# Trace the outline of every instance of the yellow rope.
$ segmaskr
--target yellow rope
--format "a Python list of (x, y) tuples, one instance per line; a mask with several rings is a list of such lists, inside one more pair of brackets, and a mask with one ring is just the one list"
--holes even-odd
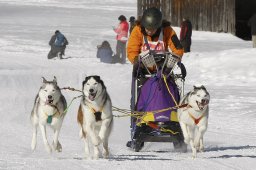
[(164, 132), (168, 132), (174, 134), (174, 135), (179, 133), (180, 132), (175, 132), (169, 129), (161, 128), (159, 129)]
[[(114, 115), (114, 117), (134, 117), (141, 120), (147, 124), (148, 126), (150, 122), (145, 120), (144, 121), (144, 117), (145, 117), (147, 112), (132, 111), (127, 109), (121, 109), (113, 106), (112, 108), (113, 108), (112, 110), (117, 112), (124, 113), (124, 115)], [(160, 127), (159, 130), (163, 132), (166, 132), (171, 133), (175, 135), (176, 134), (180, 132), (175, 132), (169, 129), (166, 129), (162, 127)], [(153, 111), (152, 112), (153, 114), (162, 112), (168, 110), (170, 110), (174, 108), (178, 108), (176, 107), (171, 107), (169, 108)]]
[(170, 110), (179, 108), (183, 105), (178, 105), (180, 106), (176, 106), (163, 109), (151, 111), (145, 111), (147, 112), (143, 111), (144, 112), (138, 111), (133, 111), (126, 109), (122, 109), (112, 106), (112, 111), (120, 112), (121, 113), (122, 113), (126, 115), (118, 116), (114, 116), (117, 117), (124, 117), (134, 115), (143, 115), (149, 112), (152, 112), (154, 114), (159, 113)]
[(63, 112), (64, 113), (66, 113), (74, 100), (83, 96), (84, 95), (78, 95), (80, 96), (73, 97), (73, 98), (70, 103), (67, 107)]
[(166, 76), (163, 74), (164, 81), (168, 91), (172, 98), (175, 103), (176, 106), (178, 106), (178, 104), (174, 97), (169, 88), (166, 80)]

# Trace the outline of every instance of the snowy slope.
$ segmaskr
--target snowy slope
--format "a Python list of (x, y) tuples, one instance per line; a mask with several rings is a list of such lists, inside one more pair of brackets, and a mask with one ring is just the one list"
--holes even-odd
[[(68, 86), (80, 89), (82, 82), (86, 75), (100, 75), (104, 81), (114, 106), (121, 108), (129, 109), (131, 75), (132, 65), (127, 61), (126, 65), (116, 64), (112, 65), (100, 63), (96, 56), (96, 46), (104, 40), (108, 40), (115, 51), (115, 35), (111, 28), (118, 23), (117, 18), (121, 13), (128, 17), (132, 15), (136, 16), (136, 1), (124, 0), (99, 1), (93, 0), (80, 1), (56, 0), (0, 0), (0, 96), (1, 105), (0, 110), (0, 169), (89, 169), (122, 169), (126, 170), (157, 169), (179, 169), (186, 170), (197, 169), (226, 170), (230, 169), (245, 170), (255, 170), (256, 146), (256, 128), (255, 124), (256, 118), (256, 58), (256, 49), (251, 48), (251, 42), (241, 40), (230, 34), (193, 31), (193, 38), (192, 52), (184, 55), (183, 60), (187, 68), (188, 73), (184, 90), (188, 92), (194, 84), (204, 84), (211, 94), (209, 128), (205, 135), (205, 153), (199, 153), (195, 160), (191, 159), (191, 150), (187, 153), (174, 153), (172, 144), (160, 143), (147, 143), (141, 152), (135, 153), (124, 146), (129, 139), (129, 118), (115, 118), (114, 130), (110, 138), (110, 146), (111, 156), (109, 160), (85, 160), (83, 143), (78, 136), (79, 129), (76, 118), (79, 100), (73, 102), (64, 121), (60, 136), (60, 141), (63, 147), (63, 152), (49, 155), (44, 148), (41, 133), (38, 133), (38, 144), (35, 152), (31, 151), (30, 146), (32, 131), (29, 119), (35, 96), (39, 89), (42, 75), (49, 80), (56, 76), (60, 87)], [(47, 60), (46, 57), (49, 50), (48, 42), (51, 36), (56, 29), (62, 30), (71, 44), (67, 47), (65, 60)], [(63, 91), (68, 103), (80, 93), (75, 92)], [(179, 34), (180, 28), (175, 27), (176, 33)]]

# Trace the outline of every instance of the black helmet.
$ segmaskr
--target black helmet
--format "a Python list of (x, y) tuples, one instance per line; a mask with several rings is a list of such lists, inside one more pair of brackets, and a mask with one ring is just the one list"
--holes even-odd
[(129, 19), (129, 22), (134, 22), (135, 21), (135, 17), (133, 16), (132, 15)]
[(147, 29), (157, 29), (161, 26), (162, 22), (162, 14), (160, 10), (154, 7), (150, 8), (148, 8), (148, 9), (144, 11), (141, 22), (142, 26), (146, 28)]

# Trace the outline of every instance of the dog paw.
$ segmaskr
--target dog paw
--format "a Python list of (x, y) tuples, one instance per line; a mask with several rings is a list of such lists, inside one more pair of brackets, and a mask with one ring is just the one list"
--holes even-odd
[(52, 149), (49, 144), (45, 146), (46, 150), (48, 153), (52, 153)]
[(193, 159), (196, 158), (197, 153), (196, 148), (192, 148), (194, 147), (190, 148), (192, 149), (192, 157)]
[(94, 160), (98, 160), (99, 159), (99, 155), (97, 155), (93, 157)]
[(62, 146), (59, 141), (56, 143), (53, 141), (52, 148), (53, 150), (58, 152), (62, 152)]
[(204, 152), (204, 147), (200, 147), (198, 151), (200, 152)]
[(31, 144), (31, 148), (33, 152), (34, 151), (36, 147), (36, 142), (32, 142)]
[(102, 154), (104, 159), (107, 159), (109, 156), (109, 152), (107, 151), (103, 151), (103, 153)]
[(58, 142), (56, 149), (57, 152), (62, 152), (62, 145)]

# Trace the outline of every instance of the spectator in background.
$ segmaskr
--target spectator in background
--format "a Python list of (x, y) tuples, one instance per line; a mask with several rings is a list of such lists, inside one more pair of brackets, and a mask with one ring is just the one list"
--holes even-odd
[(133, 16), (131, 16), (129, 20), (130, 24), (129, 33), (131, 34), (132, 31), (136, 24), (135, 23), (135, 17)]
[(58, 30), (56, 30), (54, 35), (51, 38), (49, 42), (49, 44), (51, 47), (51, 49), (49, 53), (48, 54), (48, 59), (51, 59), (55, 57), (59, 57), (59, 59), (63, 59), (63, 57), (61, 56), (65, 55), (65, 49), (68, 44), (68, 42), (65, 36)]
[(106, 63), (112, 63), (113, 61), (113, 52), (111, 47), (108, 41), (103, 41), (102, 44), (97, 46), (97, 58), (100, 58), (100, 61)]
[(119, 25), (115, 28), (112, 29), (117, 33), (116, 38), (117, 42), (116, 49), (116, 57), (120, 58), (120, 61), (123, 65), (126, 61), (126, 43), (128, 39), (128, 33), (129, 25), (127, 21), (126, 22), (126, 17), (124, 15), (120, 15), (118, 18), (119, 22), (120, 21)]
[(180, 39), (180, 41), (184, 49), (184, 51), (185, 53), (190, 52), (190, 49), (192, 41), (191, 39), (192, 33), (192, 25), (189, 19), (187, 18), (183, 18), (183, 22), (181, 24)]
[(250, 18), (248, 22), (248, 26), (250, 26), (251, 30), (252, 39), (253, 43), (253, 48), (256, 48), (256, 13), (254, 13), (254, 15)]

